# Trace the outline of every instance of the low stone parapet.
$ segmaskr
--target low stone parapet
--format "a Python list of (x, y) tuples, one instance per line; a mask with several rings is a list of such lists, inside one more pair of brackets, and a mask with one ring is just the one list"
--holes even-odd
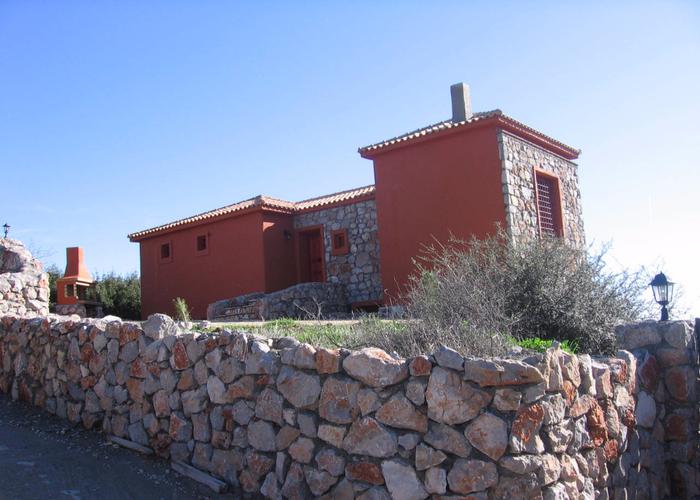
[(350, 307), (347, 299), (345, 285), (337, 283), (301, 283), (285, 289), (267, 294), (261, 293), (255, 293), (215, 302), (209, 305), (207, 311), (207, 319), (211, 321), (235, 321), (268, 320), (284, 318), (313, 319), (324, 317), (342, 317), (348, 314)]
[[(268, 498), (391, 498), (395, 499), (454, 498), (547, 498), (692, 498), (693, 458), (683, 459), (696, 444), (692, 418), (680, 412), (697, 394), (688, 372), (686, 392), (679, 391), (670, 365), (652, 383), (639, 352), (620, 351), (613, 359), (568, 354), (557, 348), (521, 359), (467, 358), (445, 347), (429, 355), (402, 360), (373, 347), (355, 351), (320, 349), (288, 338), (268, 339), (229, 330), (213, 334), (184, 332), (167, 316), (155, 315), (142, 325), (118, 321), (4, 317), (0, 321), (0, 390), (59, 416), (152, 449), (158, 456), (195, 467), (245, 491)], [(662, 337), (674, 349), (688, 338), (675, 329)], [(665, 387), (664, 406), (649, 416), (649, 398), (657, 406), (660, 387)], [(691, 361), (674, 365), (698, 370)], [(683, 489), (674, 489), (673, 480), (683, 482)]]

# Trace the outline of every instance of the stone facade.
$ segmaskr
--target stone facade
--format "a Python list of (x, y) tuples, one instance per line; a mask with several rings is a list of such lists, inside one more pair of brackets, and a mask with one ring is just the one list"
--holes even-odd
[(386, 499), (402, 500), (427, 498), (516, 499), (692, 498), (697, 492), (695, 453), (697, 442), (697, 351), (687, 323), (630, 325), (618, 331), (618, 338), (634, 352), (620, 351), (613, 359), (563, 353), (558, 347), (520, 360), (465, 358), (445, 347), (432, 354), (401, 360), (373, 347), (354, 352), (316, 348), (289, 338), (267, 339), (232, 331), (203, 334), (182, 331), (168, 316), (154, 315), (141, 325), (117, 320), (0, 317), (0, 390), (61, 417), (150, 448), (158, 456), (191, 465), (249, 493), (269, 498)]
[(585, 245), (585, 238), (579, 189), (577, 168), (576, 164), (504, 131), (498, 133), (499, 153), (502, 164), (502, 182), (508, 232), (511, 237), (538, 236), (539, 230), (535, 192), (534, 168), (536, 168), (558, 177), (562, 203), (561, 207), (565, 239), (575, 246)]
[(343, 317), (349, 313), (349, 308), (345, 286), (339, 283), (302, 283), (277, 292), (267, 294), (261, 293), (255, 293), (219, 301), (209, 305), (207, 312), (207, 319), (219, 321), (236, 321), (267, 320), (283, 318), (315, 319), (319, 317)]
[[(296, 229), (313, 226), (322, 225), (324, 229), (324, 239), (326, 278), (330, 283), (340, 283), (346, 286), (349, 303), (372, 301), (380, 300), (383, 291), (380, 274), (380, 251), (377, 229), (376, 205), (374, 199), (321, 210), (294, 215), (294, 225)], [(349, 252), (344, 255), (332, 256), (332, 230), (347, 229)]]
[(6, 238), (0, 240), (0, 314), (37, 315), (47, 315), (49, 311), (49, 285), (48, 276), (43, 270), (42, 264), (36, 259), (31, 254), (20, 241)]
[(636, 428), (630, 437), (630, 444), (633, 454), (625, 472), (631, 479), (635, 477), (640, 490), (650, 489), (650, 498), (700, 498), (700, 459), (697, 455), (698, 441), (698, 353), (695, 336), (690, 323), (679, 321), (659, 323), (651, 321), (644, 323), (619, 327), (616, 331), (618, 345), (631, 351), (635, 355), (637, 366), (637, 383), (633, 393), (637, 403), (635, 414)]

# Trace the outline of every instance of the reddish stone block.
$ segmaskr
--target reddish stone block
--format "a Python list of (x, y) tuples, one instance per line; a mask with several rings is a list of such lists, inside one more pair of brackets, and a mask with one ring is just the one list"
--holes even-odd
[(652, 354), (638, 367), (638, 375), (641, 383), (644, 388), (653, 393), (658, 385), (659, 375), (659, 367), (656, 359)]
[(83, 345), (80, 351), (81, 355), (80, 356), (81, 361), (86, 364), (90, 362), (92, 358), (97, 354), (90, 343)]
[(427, 356), (418, 356), (411, 359), (409, 363), (409, 369), (412, 376), (426, 376), (430, 375), (432, 368), (432, 364)]
[(384, 484), (384, 478), (380, 467), (376, 464), (369, 462), (354, 462), (346, 465), (345, 472), (346, 477), (350, 480), (357, 480), (376, 485)]
[(332, 350), (323, 348), (319, 348), (315, 354), (316, 371), (320, 374), (329, 374), (336, 373), (340, 371), (341, 360), (340, 351), (337, 349)]
[(587, 429), (593, 442), (594, 446), (599, 447), (608, 439), (607, 429), (605, 419), (605, 414), (600, 405), (595, 401), (587, 415)]
[(619, 449), (617, 441), (612, 439), (606, 441), (603, 447), (605, 455), (606, 460), (609, 462), (614, 462), (618, 458), (619, 454)]
[(146, 378), (147, 372), (146, 365), (142, 360), (138, 358), (132, 362), (130, 366), (130, 373), (131, 377), (140, 378)]
[(573, 383), (568, 380), (564, 380), (563, 385), (563, 389), (565, 397), (569, 404), (573, 403), (573, 402), (577, 395), (577, 390)]
[(621, 418), (621, 422), (627, 427), (631, 430), (636, 427), (636, 421), (634, 412), (632, 408), (627, 408), (624, 412)]
[(511, 431), (511, 435), (517, 437), (520, 441), (525, 443), (530, 441), (538, 432), (542, 424), (544, 416), (544, 410), (540, 404), (536, 403), (527, 407), (522, 408), (518, 411), (515, 419), (512, 425)]
[(174, 368), (178, 370), (184, 370), (190, 366), (190, 361), (188, 356), (184, 345), (181, 341), (177, 341), (174, 345), (172, 351), (173, 354)]
[(123, 323), (119, 331), (119, 342), (120, 348), (129, 342), (139, 339), (137, 338), (143, 333), (135, 324)]
[(668, 393), (676, 400), (684, 402), (690, 400), (694, 390), (696, 375), (693, 369), (689, 367), (674, 367), (667, 370), (665, 374), (665, 382)]

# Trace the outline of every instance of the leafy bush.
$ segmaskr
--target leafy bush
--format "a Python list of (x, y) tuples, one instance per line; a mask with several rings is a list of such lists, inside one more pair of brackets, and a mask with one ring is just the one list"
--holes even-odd
[(57, 280), (63, 276), (63, 274), (59, 268), (54, 263), (45, 268), (45, 272), (48, 274), (49, 282), (49, 307), (50, 311), (54, 311), (57, 299), (57, 286), (56, 284)]
[(536, 338), (569, 342), (582, 352), (609, 353), (614, 351), (614, 325), (638, 319), (647, 306), (641, 295), (647, 284), (642, 272), (609, 272), (604, 263), (605, 249), (597, 253), (569, 246), (557, 238), (511, 240), (502, 232), (494, 236), (481, 240), (464, 241), (453, 240), (448, 245), (432, 245), (416, 262), (417, 272), (411, 279), (406, 295), (407, 327), (399, 333), (385, 332), (374, 334), (371, 341), (386, 349), (396, 349), (403, 355), (430, 352), (442, 344), (472, 355), (504, 355), (509, 349), (509, 335), (517, 339)]
[(103, 305), (104, 313), (121, 317), (122, 319), (139, 320), (141, 313), (140, 288), (140, 281), (138, 276), (135, 272), (124, 276), (117, 275), (113, 272), (105, 275), (96, 275), (95, 280), (95, 286), (97, 298)]

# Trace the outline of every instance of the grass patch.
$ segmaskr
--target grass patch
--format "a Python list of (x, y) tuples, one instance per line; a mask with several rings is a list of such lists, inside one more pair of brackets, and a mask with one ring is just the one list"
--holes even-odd
[[(527, 349), (542, 353), (551, 347), (555, 341), (550, 339), (532, 338), (524, 338), (526, 339), (517, 340), (513, 339), (513, 343), (525, 349)], [(559, 345), (562, 350), (572, 354), (576, 354), (577, 348), (576, 342), (567, 340), (559, 342)]]

